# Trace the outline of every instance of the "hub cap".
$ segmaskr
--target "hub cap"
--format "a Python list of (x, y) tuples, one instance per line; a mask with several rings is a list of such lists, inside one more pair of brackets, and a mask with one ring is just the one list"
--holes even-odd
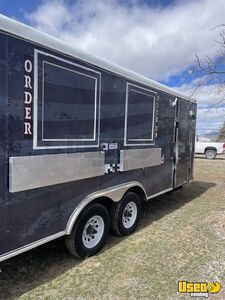
[(123, 224), (124, 227), (128, 229), (129, 228), (133, 226), (136, 220), (137, 216), (137, 207), (135, 203), (133, 202), (129, 202), (126, 206), (123, 212), (122, 220)]
[(214, 158), (214, 152), (213, 151), (209, 151), (208, 154), (208, 156), (210, 159)]
[(90, 218), (85, 225), (82, 235), (82, 239), (83, 243), (86, 248), (92, 248), (96, 246), (101, 240), (104, 232), (104, 222), (101, 216), (100, 216), (97, 215)]

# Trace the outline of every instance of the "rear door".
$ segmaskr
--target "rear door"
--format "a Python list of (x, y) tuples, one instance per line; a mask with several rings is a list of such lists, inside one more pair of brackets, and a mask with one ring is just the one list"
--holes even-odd
[(191, 127), (190, 124), (190, 119), (191, 103), (185, 100), (178, 99), (177, 104), (176, 115), (177, 115), (176, 119), (175, 142), (175, 170), (174, 185), (175, 187), (183, 184), (189, 181), (190, 168), (191, 146), (190, 148), (192, 138), (190, 132)]

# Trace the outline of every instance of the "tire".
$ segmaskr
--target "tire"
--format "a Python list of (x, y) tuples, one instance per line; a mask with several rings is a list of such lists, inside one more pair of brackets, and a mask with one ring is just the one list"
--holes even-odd
[[(139, 196), (135, 193), (133, 192), (129, 192), (125, 194), (121, 200), (113, 205), (110, 211), (111, 221), (111, 231), (118, 236), (125, 236), (130, 234), (135, 231), (138, 225), (140, 217), (141, 209), (141, 205)], [(132, 214), (133, 212), (133, 216), (132, 218)]]
[(208, 159), (215, 159), (217, 154), (215, 150), (206, 150), (205, 154), (205, 158)]
[(75, 224), (73, 229), (70, 235), (66, 237), (65, 242), (67, 248), (70, 253), (74, 256), (78, 258), (86, 258), (95, 254), (100, 251), (103, 247), (105, 243), (109, 230), (109, 225), (110, 223), (108, 210), (104, 206), (97, 203), (93, 203), (86, 208), (80, 215), (80, 216)]

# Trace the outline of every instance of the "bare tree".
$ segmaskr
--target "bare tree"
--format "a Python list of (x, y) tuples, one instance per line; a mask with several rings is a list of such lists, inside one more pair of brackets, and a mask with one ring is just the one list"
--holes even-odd
[(205, 85), (213, 82), (215, 86), (215, 90), (214, 92), (218, 99), (214, 105), (214, 109), (222, 106), (225, 102), (225, 24), (221, 24), (211, 29), (213, 30), (220, 29), (219, 39), (214, 41), (218, 44), (218, 54), (216, 58), (212, 58), (208, 56), (201, 58), (196, 54), (196, 70), (200, 72), (202, 79), (198, 83), (195, 89), (192, 94), (193, 96), (198, 89)]
[[(209, 98), (215, 97), (214, 102), (209, 109), (205, 110), (205, 115), (213, 109), (218, 110), (218, 114), (217, 118), (225, 120), (225, 24), (221, 24), (211, 29), (212, 30), (219, 30), (218, 40), (214, 40), (218, 46), (217, 57), (213, 58), (207, 55), (203, 57), (196, 56), (196, 61), (194, 71), (199, 73), (200, 78), (191, 96), (195, 96), (196, 92), (204, 86), (208, 86), (212, 87), (211, 92), (209, 95)], [(225, 141), (225, 121), (219, 131), (216, 141)]]
[(219, 133), (216, 140), (218, 142), (225, 142), (225, 122), (224, 122), (220, 129)]

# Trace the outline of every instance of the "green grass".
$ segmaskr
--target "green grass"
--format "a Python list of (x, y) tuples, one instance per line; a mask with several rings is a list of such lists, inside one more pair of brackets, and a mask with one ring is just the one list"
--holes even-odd
[[(109, 236), (106, 247), (97, 255), (81, 262), (73, 258), (67, 253), (61, 240), (50, 243), (7, 261), (1, 264), (3, 271), (0, 275), (0, 299), (87, 299), (147, 299), (160, 300), (191, 299), (188, 295), (177, 295), (177, 280), (202, 281), (218, 280), (225, 288), (225, 159), (220, 159), (213, 161), (198, 158), (195, 162), (195, 181), (178, 191), (158, 197), (147, 204), (144, 210), (140, 226), (135, 233), (125, 238), (120, 238)], [(225, 294), (223, 290), (216, 295), (210, 295), (211, 299), (225, 299)]]

